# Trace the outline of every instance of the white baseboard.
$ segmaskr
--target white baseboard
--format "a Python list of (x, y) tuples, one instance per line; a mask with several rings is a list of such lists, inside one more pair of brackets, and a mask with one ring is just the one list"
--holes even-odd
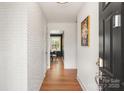
[(46, 72), (45, 72), (42, 79), (40, 83), (40, 86), (38, 91), (40, 91), (40, 89), (44, 80), (45, 76), (46, 76)]
[(78, 69), (75, 67), (64, 67), (64, 69)]
[(87, 91), (86, 87), (85, 86), (81, 81), (78, 75), (77, 78), (77, 79), (80, 85), (83, 90), (83, 91)]

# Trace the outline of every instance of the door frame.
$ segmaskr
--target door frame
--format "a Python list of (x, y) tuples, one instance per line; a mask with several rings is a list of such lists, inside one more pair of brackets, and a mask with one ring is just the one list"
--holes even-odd
[[(64, 50), (64, 31), (59, 33), (58, 32), (56, 33), (49, 33), (48, 35), (48, 39), (47, 46), (48, 44), (47, 48), (47, 52), (48, 50), (47, 55), (47, 69), (50, 69), (50, 37), (51, 35), (54, 36), (52, 35), (57, 36), (55, 35), (61, 36), (61, 52), (62, 50), (62, 46), (63, 48), (63, 52)], [(63, 54), (63, 59), (64, 57), (64, 52)], [(64, 63), (64, 58), (63, 61)]]

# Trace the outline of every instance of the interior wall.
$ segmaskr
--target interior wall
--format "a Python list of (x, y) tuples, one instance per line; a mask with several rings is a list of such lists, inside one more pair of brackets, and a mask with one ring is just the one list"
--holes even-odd
[[(95, 76), (98, 70), (97, 66), (96, 65), (97, 60), (99, 56), (99, 33), (98, 28), (99, 30), (98, 21), (98, 3), (84, 3), (77, 17), (77, 64), (78, 74), (78, 78), (80, 82), (86, 89), (87, 90), (98, 90), (98, 87), (95, 81)], [(81, 22), (88, 16), (90, 16), (90, 45), (89, 47), (81, 46)]]
[(12, 91), (19, 90), (17, 91), (28, 90), (39, 90), (44, 77), (44, 76), (46, 69), (46, 53), (45, 55), (46, 49), (46, 26), (47, 28), (45, 17), (38, 3), (0, 3), (0, 52), (0, 79), (0, 90), (7, 90)]
[[(67, 69), (75, 69), (76, 67), (76, 23), (48, 23), (48, 45), (49, 43), (48, 47), (48, 51), (50, 52), (50, 32), (53, 31), (61, 31), (59, 32), (64, 31), (64, 68)], [(50, 54), (49, 52), (48, 55), (48, 69), (50, 66)]]
[(47, 23), (45, 19), (45, 17), (39, 5), (37, 4), (39, 3), (29, 3), (28, 8), (28, 90), (39, 90), (41, 85), (44, 78), (45, 73), (46, 69), (46, 23)]
[(27, 90), (27, 24), (27, 15), (26, 8), (25, 4), (21, 3), (0, 3), (0, 90)]

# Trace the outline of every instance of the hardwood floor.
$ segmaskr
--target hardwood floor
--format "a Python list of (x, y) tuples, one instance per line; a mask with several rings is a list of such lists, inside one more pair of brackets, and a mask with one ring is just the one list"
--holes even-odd
[(82, 90), (76, 78), (77, 74), (77, 70), (75, 69), (64, 69), (64, 66), (62, 58), (57, 58), (56, 61), (51, 64), (51, 68), (47, 71), (46, 76), (44, 80), (40, 90), (43, 91), (41, 90), (46, 91), (80, 91)]

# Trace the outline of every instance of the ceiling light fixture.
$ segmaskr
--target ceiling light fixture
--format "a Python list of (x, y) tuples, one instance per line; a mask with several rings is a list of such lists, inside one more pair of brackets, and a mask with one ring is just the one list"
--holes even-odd
[(65, 4), (69, 2), (67, 2), (56, 2), (59, 4)]

